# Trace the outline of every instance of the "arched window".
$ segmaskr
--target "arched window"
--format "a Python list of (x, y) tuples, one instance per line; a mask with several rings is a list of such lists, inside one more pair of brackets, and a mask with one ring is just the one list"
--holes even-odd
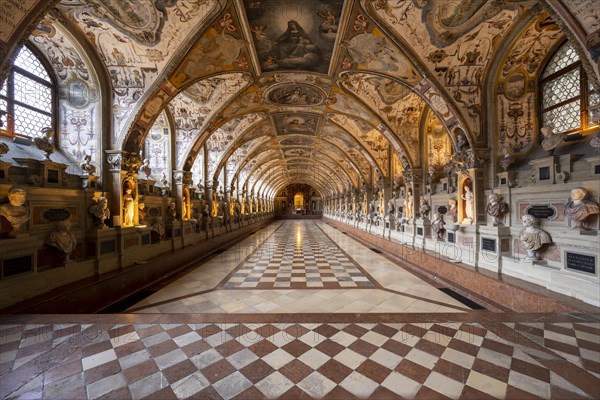
[(566, 42), (559, 48), (543, 70), (541, 81), (541, 104), (542, 124), (552, 126), (555, 133), (571, 134), (590, 128), (592, 124), (589, 114), (589, 107), (596, 104), (600, 101), (598, 94), (594, 92), (592, 87), (587, 78), (578, 54), (570, 43)]
[(54, 128), (54, 121), (55, 85), (46, 68), (30, 48), (24, 46), (19, 52), (5, 82), (3, 82), (0, 91), (0, 130), (2, 134), (11, 136), (19, 135), (33, 137), (42, 135), (42, 129), (47, 127)]

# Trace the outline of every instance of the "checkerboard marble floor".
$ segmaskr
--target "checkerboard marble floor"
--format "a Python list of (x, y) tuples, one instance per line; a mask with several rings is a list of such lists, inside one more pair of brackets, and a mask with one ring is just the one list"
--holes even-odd
[(129, 312), (144, 313), (337, 313), (359, 312), (368, 313), (391, 312), (460, 312), (469, 311), (468, 307), (442, 292), (435, 286), (415, 276), (384, 257), (343, 234), (325, 223), (310, 221), (286, 221), (273, 224), (201, 265), (196, 269), (129, 308)]
[[(157, 291), (122, 314), (86, 315), (0, 315), (0, 398), (5, 399), (321, 399), (600, 399), (600, 316), (596, 314), (525, 314), (472, 310), (401, 267), (322, 222), (298, 221), (272, 224)], [(281, 277), (260, 282), (278, 262), (289, 267)], [(357, 282), (368, 282), (373, 286), (363, 287)], [(345, 288), (341, 282), (357, 283)], [(325, 283), (337, 283), (334, 289)], [(309, 287), (310, 282), (323, 285)]]
[(246, 315), (243, 322), (231, 315), (215, 316), (210, 320), (198, 315), (147, 315), (64, 316), (65, 323), (46, 324), (47, 320), (56, 320), (57, 316), (38, 316), (3, 318), (1, 327), (0, 394), (3, 399), (276, 399), (328, 398), (338, 399), (600, 399), (600, 323), (597, 316), (500, 314), (484, 317), (476, 313), (438, 315), (435, 319), (426, 314), (371, 316), (370, 320), (388, 322), (360, 322), (360, 315), (320, 315), (311, 322), (297, 322), (299, 315), (271, 315), (269, 319), (281, 322), (265, 322), (265, 315)]
[(331, 289), (346, 288), (372, 288), (376, 286), (355, 262), (350, 259), (316, 224), (288, 223), (282, 226), (273, 233), (248, 260), (241, 265), (224, 284), (224, 288), (254, 288), (258, 289), (281, 288), (327, 288)]

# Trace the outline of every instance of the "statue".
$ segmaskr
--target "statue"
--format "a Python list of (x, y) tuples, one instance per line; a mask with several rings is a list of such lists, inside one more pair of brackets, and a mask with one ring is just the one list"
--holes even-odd
[(428, 203), (427, 199), (425, 197), (421, 197), (420, 200), (420, 205), (419, 212), (422, 218), (425, 219), (429, 218), (429, 215), (431, 208)]
[(142, 202), (141, 201), (138, 205), (138, 219), (140, 224), (144, 225), (146, 224), (147, 212), (145, 208), (145, 204)]
[(54, 131), (51, 127), (46, 127), (41, 129), (42, 137), (36, 137), (32, 140), (37, 148), (45, 152), (46, 160), (50, 160), (50, 156), (55, 150), (55, 146), (53, 138), (54, 138)]
[(10, 236), (15, 237), (19, 234), (21, 226), (29, 220), (29, 213), (27, 207), (25, 206), (26, 200), (26, 192), (22, 189), (11, 187), (8, 191), (8, 196), (9, 204), (4, 204), (0, 206), (0, 215), (7, 219), (12, 227), (12, 231), (10, 232)]
[(201, 227), (202, 231), (207, 231), (208, 227), (208, 223), (210, 216), (210, 210), (208, 204), (206, 204), (203, 209), (202, 212), (201, 223)]
[(455, 199), (449, 199), (449, 205), (450, 207), (446, 215), (448, 215), (451, 219), (452, 222), (455, 223), (457, 222), (457, 200)]
[(101, 229), (108, 228), (105, 222), (107, 220), (110, 218), (110, 211), (108, 208), (108, 202), (106, 197), (101, 197), (98, 199), (98, 203), (91, 205), (88, 211), (92, 218), (93, 225), (97, 228)]
[(550, 125), (545, 125), (540, 130), (544, 138), (541, 143), (542, 148), (547, 151), (554, 150), (552, 149), (556, 148), (561, 141), (564, 136), (560, 133), (554, 133), (554, 127)]
[(153, 232), (155, 232), (161, 240), (163, 238), (165, 233), (165, 229), (164, 224), (161, 218), (156, 218), (152, 224), (151, 227)]
[(519, 239), (524, 249), (526, 249), (528, 253), (524, 260), (539, 260), (541, 259), (539, 251), (545, 243), (552, 243), (552, 239), (548, 233), (540, 228), (540, 220), (528, 214), (527, 214), (522, 217), (522, 222), (525, 228), (519, 233)]
[(150, 159), (147, 158), (143, 160), (142, 165), (139, 171), (143, 172), (146, 176), (146, 180), (147, 179), (150, 177), (151, 171), (150, 163)]
[(134, 200), (132, 194), (132, 189), (128, 187), (124, 196), (123, 197), (123, 226), (134, 226)]
[(436, 234), (437, 238), (438, 241), (442, 241), (444, 237), (445, 228), (444, 227), (445, 223), (443, 219), (443, 215), (437, 211), (434, 214), (434, 219), (432, 223), (432, 231)]
[(170, 202), (167, 209), (167, 220), (170, 221), (177, 221), (177, 213), (176, 206), (175, 202)]
[(91, 155), (84, 154), (84, 162), (80, 164), (81, 169), (85, 172), (90, 176), (94, 176), (95, 171), (96, 173), (96, 168), (91, 162)]
[(508, 207), (507, 203), (505, 203), (500, 195), (495, 193), (491, 193), (488, 197), (488, 204), (486, 208), (486, 213), (493, 218), (493, 225), (500, 225), (501, 223), (500, 221), (508, 211)]
[(68, 263), (70, 255), (74, 250), (76, 246), (77, 242), (75, 235), (70, 231), (71, 227), (70, 221), (66, 220), (58, 222), (57, 227), (57, 231), (51, 232), (47, 240), (47, 244), (51, 246), (55, 247), (65, 254), (65, 263)]
[(405, 200), (405, 211), (404, 216), (407, 220), (413, 218), (413, 195), (411, 190), (409, 189), (407, 192)]
[(570, 198), (565, 205), (565, 215), (567, 218), (575, 223), (574, 229), (588, 230), (592, 228), (587, 220), (589, 216), (599, 213), (599, 205), (595, 202), (589, 199), (589, 195), (586, 189), (578, 187), (571, 190)]
[(464, 195), (460, 197), (465, 201), (465, 216), (462, 222), (471, 224), (473, 222), (474, 202), (474, 195), (469, 186), (465, 185), (464, 188)]

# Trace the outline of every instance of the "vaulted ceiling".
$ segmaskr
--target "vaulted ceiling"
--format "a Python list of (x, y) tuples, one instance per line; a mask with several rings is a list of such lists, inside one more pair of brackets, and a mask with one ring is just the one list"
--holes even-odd
[(553, 10), (542, 0), (466, 0), (444, 1), (410, 0), (306, 0), (301, 2), (278, 0), (160, 0), (63, 0), (56, 3), (34, 32), (39, 47), (53, 50), (57, 66), (70, 56), (58, 36), (51, 36), (56, 27), (69, 32), (101, 61), (112, 99), (109, 148), (139, 152), (150, 129), (164, 111), (173, 125), (174, 169), (190, 169), (199, 154), (208, 156), (208, 179), (226, 176), (225, 186), (242, 178), (244, 184), (269, 194), (295, 181), (312, 185), (325, 194), (373, 183), (379, 176), (392, 181), (405, 168), (417, 168), (436, 155), (427, 148), (426, 131), (446, 132), (441, 143), (447, 153), (463, 135), (472, 147), (486, 147), (493, 136), (488, 133), (489, 87), (494, 85), (500, 67), (517, 39), (530, 44), (511, 59), (513, 69), (538, 67), (549, 50), (565, 36), (552, 17)]

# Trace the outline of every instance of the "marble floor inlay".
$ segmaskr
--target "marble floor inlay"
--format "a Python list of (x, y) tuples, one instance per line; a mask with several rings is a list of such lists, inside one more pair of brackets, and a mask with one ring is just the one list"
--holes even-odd
[(278, 229), (246, 260), (234, 272), (222, 286), (227, 289), (234, 288), (262, 289), (279, 288), (291, 288), (295, 289), (318, 288), (336, 289), (341, 288), (374, 288), (375, 284), (371, 281), (366, 273), (351, 259), (315, 224), (310, 221), (306, 223), (287, 223)]

